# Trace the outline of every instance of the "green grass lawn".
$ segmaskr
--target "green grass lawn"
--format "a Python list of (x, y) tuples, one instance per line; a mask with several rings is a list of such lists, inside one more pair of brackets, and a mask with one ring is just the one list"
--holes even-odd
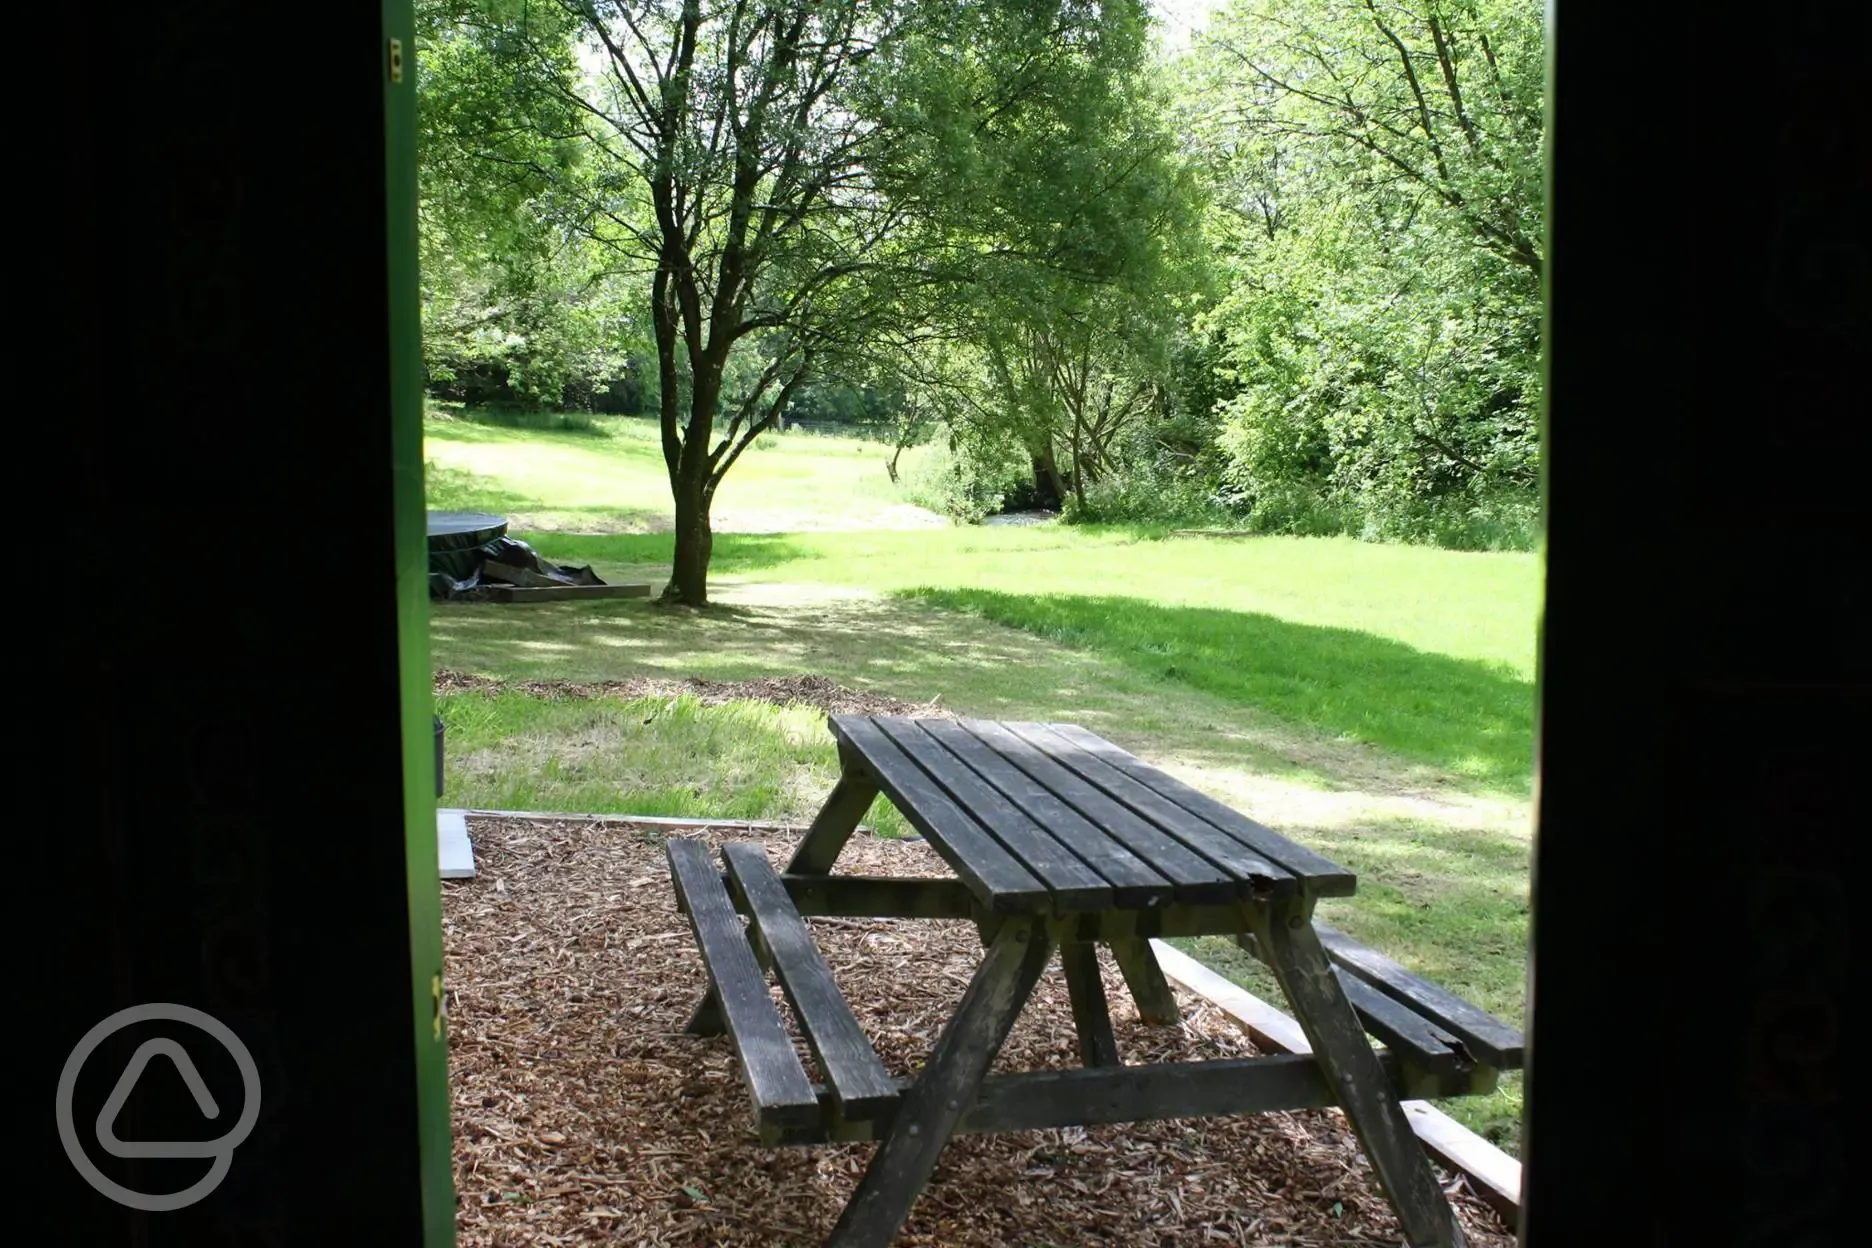
[[(646, 418), (594, 417), (580, 429), (533, 429), (432, 415), (425, 425), (425, 455), (430, 464), (431, 506), (440, 509), (491, 508), (513, 518), (516, 530), (637, 533), (667, 531), (673, 511), (656, 422)], [(912, 505), (890, 481), (884, 467), (890, 448), (866, 440), (793, 432), (765, 435), (742, 456), (720, 486), (713, 513), (719, 530), (753, 532), (941, 525), (945, 521)]]
[[(701, 614), (634, 600), (516, 606), (438, 605), (431, 620), (436, 665), (504, 679), (593, 681), (647, 675), (732, 680), (813, 672), (853, 687), (984, 716), (1077, 721), (1359, 872), (1359, 895), (1321, 907), (1327, 920), (1505, 1017), (1519, 1018), (1524, 994), (1533, 653), (1540, 567), (1535, 555), (1459, 553), (1326, 539), (1182, 538), (1118, 529), (959, 527), (834, 532), (835, 526), (923, 523), (884, 475), (879, 447), (794, 435), (773, 438), (739, 467), (742, 511), (715, 543), (714, 609)], [(443, 695), (451, 805), (748, 818), (808, 818), (835, 780), (836, 754), (817, 714), (756, 704), (704, 706), (691, 699), (550, 698), (510, 692)], [(550, 559), (592, 564), (608, 579), (661, 579), (671, 543), (657, 528), (665, 491), (660, 458), (643, 422), (620, 422), (604, 434), (520, 431), (461, 422), (430, 424), (433, 505), (498, 509)], [(1447, 1104), (1457, 1118), (1514, 1149), (1520, 1081), (1510, 1078), (1496, 1095)], [(1230, 944), (1204, 940), (1192, 952), (1255, 989), (1279, 995)], [(870, 820), (889, 833), (902, 822), (881, 802)]]
[[(1538, 587), (1538, 560), (1525, 554), (1475, 554), (1327, 539), (1192, 539), (1048, 526), (1041, 528), (953, 528), (923, 532), (720, 536), (715, 547), (717, 576), (772, 582), (835, 585), (903, 595), (1038, 634), (1119, 661), (1137, 672), (1251, 705), (1315, 731), (1376, 746), (1441, 769), (1465, 784), (1524, 795), (1528, 790), (1532, 752), (1534, 610)], [(541, 553), (629, 578), (661, 576), (667, 536), (535, 534)]]

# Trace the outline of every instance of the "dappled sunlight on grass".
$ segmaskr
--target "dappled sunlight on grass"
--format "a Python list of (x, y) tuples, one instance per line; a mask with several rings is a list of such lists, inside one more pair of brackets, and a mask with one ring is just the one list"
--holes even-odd
[(1312, 815), (1358, 801), (1361, 794), (1385, 794), (1401, 811), (1482, 809), (1485, 820), (1512, 798), (1489, 805), (1464, 793), (1443, 774), (1364, 746), (1298, 729), (1256, 709), (1089, 652), (1070, 649), (1041, 637), (911, 601), (840, 590), (815, 596), (812, 586), (749, 586), (748, 603), (736, 602), (737, 586), (723, 584), (723, 605), (700, 614), (641, 601), (573, 603), (544, 606), (443, 606), (431, 620), (437, 665), (509, 678), (612, 679), (651, 671), (727, 680), (794, 674), (822, 674), (848, 686), (976, 714), (1079, 722), (1207, 787), (1229, 787), (1229, 777), (1254, 776), (1264, 799), (1272, 792), (1282, 810), (1308, 803)]

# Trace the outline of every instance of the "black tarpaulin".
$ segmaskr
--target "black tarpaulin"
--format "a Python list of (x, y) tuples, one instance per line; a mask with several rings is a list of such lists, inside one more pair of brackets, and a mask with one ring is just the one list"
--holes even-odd
[(507, 520), (483, 513), (429, 512), (428, 519), (429, 577), (431, 599), (470, 600), (487, 597), (491, 586), (532, 588), (605, 584), (589, 567), (567, 567), (542, 559), (527, 543), (507, 536)]

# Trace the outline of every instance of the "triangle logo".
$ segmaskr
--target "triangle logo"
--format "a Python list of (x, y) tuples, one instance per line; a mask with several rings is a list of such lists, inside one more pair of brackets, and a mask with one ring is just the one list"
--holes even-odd
[(153, 1058), (159, 1055), (167, 1057), (175, 1067), (203, 1115), (211, 1121), (219, 1116), (219, 1108), (187, 1051), (175, 1040), (155, 1037), (138, 1047), (100, 1111), (97, 1120), (97, 1137), (104, 1150), (114, 1156), (125, 1158), (171, 1158), (212, 1157), (225, 1150), (220, 1140), (152, 1142), (118, 1140), (114, 1130), (115, 1122), (143, 1072)]

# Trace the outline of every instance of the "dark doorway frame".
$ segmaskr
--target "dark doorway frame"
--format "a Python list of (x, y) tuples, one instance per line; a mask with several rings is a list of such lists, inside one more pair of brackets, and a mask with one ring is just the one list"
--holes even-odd
[[(15, 509), (56, 534), (67, 585), (17, 607), (38, 626), (19, 650), (20, 954), (34, 975), (24, 1122), (46, 1177), (31, 1192), (55, 1243), (451, 1244), (453, 1233), (422, 529), (414, 178), (414, 37), (409, 0), (318, 13), (212, 0), (105, 28), (80, 64), (53, 75), (60, 138), (39, 163), (57, 185), (28, 249), (50, 302), (21, 374), (57, 381), (46, 418), (64, 449), (19, 451), (26, 496)], [(1864, 5), (1807, 3), (1738, 22), (1662, 4), (1560, 8), (1551, 32), (1548, 293), (1547, 600), (1542, 630), (1524, 1243), (1540, 1248), (1596, 1243), (1821, 1245), (1843, 1240), (1848, 1112), (1843, 1021), (1852, 916), (1844, 870), (1867, 753), (1868, 600), (1858, 503), (1867, 463), (1865, 244), (1851, 214), (1869, 201)], [(254, 1052), (267, 1109), (222, 1188), (187, 1211), (142, 1214), (105, 1201), (70, 1166), (50, 1127), (54, 1086), (77, 1037), (119, 1008), (148, 1001), (187, 1002), (221, 1017)], [(188, 1138), (194, 1107), (174, 1095), (140, 1106), (125, 1138)], [(333, 548), (383, 574), (337, 592), (317, 583)], [(203, 1067), (218, 1100), (240, 1103), (234, 1068)], [(303, 437), (340, 411), (349, 437)], [(1727, 66), (1748, 84), (1719, 108)], [(133, 1161), (123, 1181), (175, 1176)], [(210, 558), (217, 575), (172, 574)]]

